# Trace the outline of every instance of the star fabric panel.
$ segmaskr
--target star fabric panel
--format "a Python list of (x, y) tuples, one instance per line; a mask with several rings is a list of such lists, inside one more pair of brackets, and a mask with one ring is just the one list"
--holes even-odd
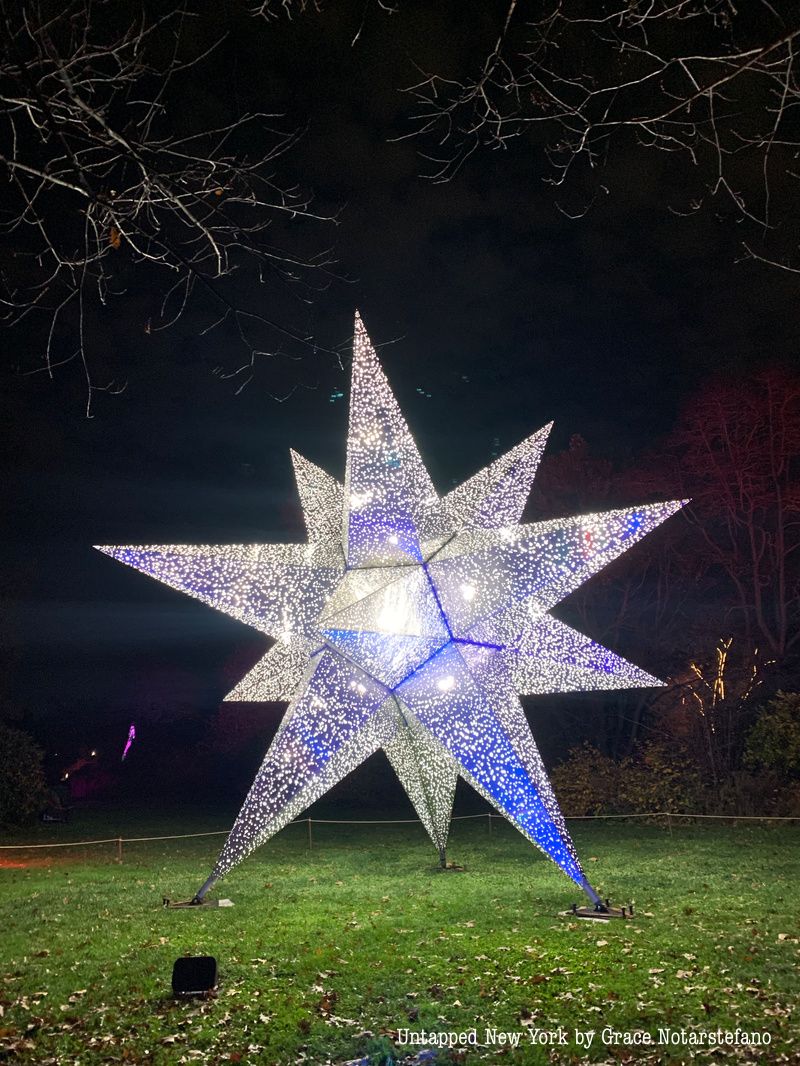
[(511, 608), (475, 625), (470, 632), (473, 640), (502, 648), (500, 655), (518, 693), (531, 695), (553, 692), (586, 691), (661, 686), (663, 682), (542, 610), (531, 600), (514, 604)]
[(339, 571), (335, 568), (310, 564), (308, 546), (288, 544), (261, 545), (192, 545), (97, 547), (100, 551), (273, 637), (289, 632), (313, 634), (317, 616), (339, 579)]
[(441, 500), (441, 508), (445, 515), (447, 528), (475, 527), (495, 529), (516, 524), (522, 516), (531, 488), (552, 424), (550, 423), (454, 489)]
[(460, 771), (493, 805), (559, 866), (575, 882), (583, 886), (585, 877), (574, 855), (574, 848), (566, 844), (566, 827), (557, 825), (541, 798), (531, 767), (526, 767), (498, 715), (491, 696), (472, 676), (456, 646), (451, 643), (398, 688), (397, 695), (458, 763)]
[(300, 635), (290, 634), (279, 638), (269, 651), (263, 656), (224, 699), (233, 703), (237, 701), (251, 702), (290, 700), (303, 679), (315, 642)]
[(374, 592), (333, 613), (326, 611), (323, 617), (326, 627), (408, 635), (449, 638), (448, 628), (430, 581), (423, 567), (403, 567), (394, 569), (395, 579), (383, 585)]
[(389, 743), (397, 728), (396, 720), (389, 712), (378, 713), (386, 702), (386, 690), (341, 657), (326, 652), (321, 655), (313, 668), (306, 687), (287, 712), (286, 723), (273, 740), (215, 866), (215, 876), (221, 876), (323, 794), (382, 745)]
[(458, 765), (446, 750), (400, 701), (393, 697), (393, 702), (397, 709), (398, 728), (393, 740), (383, 748), (389, 760), (435, 846), (441, 851), (446, 847), (449, 831), (453, 801), (458, 777)]
[[(340, 540), (343, 488), (336, 480), (319, 467), (291, 449), (291, 457), (300, 501), (308, 536), (309, 543), (339, 544)], [(342, 564), (344, 561), (344, 554), (342, 550)]]
[(362, 631), (326, 629), (323, 634), (330, 646), (355, 663), (368, 675), (393, 690), (416, 669), (447, 643), (447, 637), (436, 638)]
[(679, 509), (685, 501), (670, 502), (491, 530), (466, 530), (446, 544), (428, 565), (454, 636), (466, 636), (471, 626), (515, 601), (529, 598), (544, 610), (551, 608)]
[(346, 557), (349, 568), (421, 560), (418, 531), (420, 519), (438, 502), (438, 497), (359, 316), (356, 316), (345, 490)]

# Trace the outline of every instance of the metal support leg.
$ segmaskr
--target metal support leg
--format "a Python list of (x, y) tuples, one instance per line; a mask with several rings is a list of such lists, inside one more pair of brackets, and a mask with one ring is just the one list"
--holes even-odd
[(193, 898), (192, 902), (198, 904), (202, 903), (206, 894), (214, 885), (220, 876), (212, 872), (211, 874)]
[(596, 910), (607, 910), (607, 908), (600, 897), (592, 887), (588, 881), (584, 880), (581, 886), (594, 906)]

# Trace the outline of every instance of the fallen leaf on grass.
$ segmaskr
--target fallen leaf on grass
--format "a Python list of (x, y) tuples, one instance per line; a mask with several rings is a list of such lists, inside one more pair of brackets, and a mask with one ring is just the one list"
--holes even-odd
[(353, 1019), (341, 1017), (332, 1014), (325, 1017), (326, 1024), (339, 1028), (346, 1027), (355, 1027), (358, 1023)]
[(325, 1017), (330, 1014), (338, 999), (338, 995), (335, 990), (326, 991), (315, 986), (315, 991), (322, 991), (322, 995), (318, 1003), (316, 1008), (319, 1014)]

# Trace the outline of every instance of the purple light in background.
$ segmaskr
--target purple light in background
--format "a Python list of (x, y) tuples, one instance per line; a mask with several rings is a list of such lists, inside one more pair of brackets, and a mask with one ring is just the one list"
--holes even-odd
[(127, 755), (132, 743), (136, 736), (135, 724), (131, 723), (121, 759), (121, 761), (124, 761)]

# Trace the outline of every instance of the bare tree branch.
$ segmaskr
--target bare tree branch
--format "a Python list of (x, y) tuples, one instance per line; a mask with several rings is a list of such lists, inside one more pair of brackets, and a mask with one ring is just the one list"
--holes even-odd
[(515, 139), (529, 138), (547, 164), (541, 179), (565, 193), (570, 180), (580, 182), (582, 205), (557, 205), (568, 218), (581, 217), (610, 179), (599, 176), (610, 161), (637, 148), (683, 156), (689, 168), (684, 173), (685, 201), (667, 206), (681, 216), (715, 205), (754, 230), (747, 250), (753, 257), (787, 270), (800, 251), (795, 160), (800, 149), (800, 89), (795, 60), (800, 29), (800, 13), (765, 2), (735, 6), (731, 0), (618, 0), (588, 4), (587, 0), (512, 0), (505, 10), (495, 44), (472, 78), (448, 77), (430, 70), (406, 90), (414, 104), (410, 137), (418, 139), (430, 180), (448, 182), (478, 148), (504, 149)]
[(182, 114), (172, 97), (220, 45), (224, 35), (191, 50), (184, 30), (196, 17), (188, 7), (176, 6), (157, 14), (99, 0), (72, 0), (62, 7), (34, 0), (21, 7), (0, 0), (0, 161), (16, 204), (0, 223), (14, 250), (14, 268), (3, 280), (6, 325), (37, 320), (43, 332), (40, 368), (51, 375), (55, 367), (78, 358), (85, 372), (90, 415), (94, 391), (115, 386), (98, 380), (98, 360), (92, 356), (87, 317), (132, 282), (158, 297), (156, 314), (148, 319), (147, 333), (172, 326), (195, 300), (210, 323), (233, 323), (251, 373), (258, 356), (271, 353), (282, 336), (307, 345), (310, 338), (287, 325), (240, 306), (226, 281), (245, 266), (256, 267), (259, 279), (285, 282), (304, 299), (330, 282), (332, 258), (326, 251), (308, 255), (288, 251), (270, 237), (278, 221), (336, 222), (314, 210), (308, 193), (280, 182), (275, 162), (295, 144), (298, 135), (275, 127), (275, 114), (234, 114), (227, 123), (205, 127), (196, 116)]

